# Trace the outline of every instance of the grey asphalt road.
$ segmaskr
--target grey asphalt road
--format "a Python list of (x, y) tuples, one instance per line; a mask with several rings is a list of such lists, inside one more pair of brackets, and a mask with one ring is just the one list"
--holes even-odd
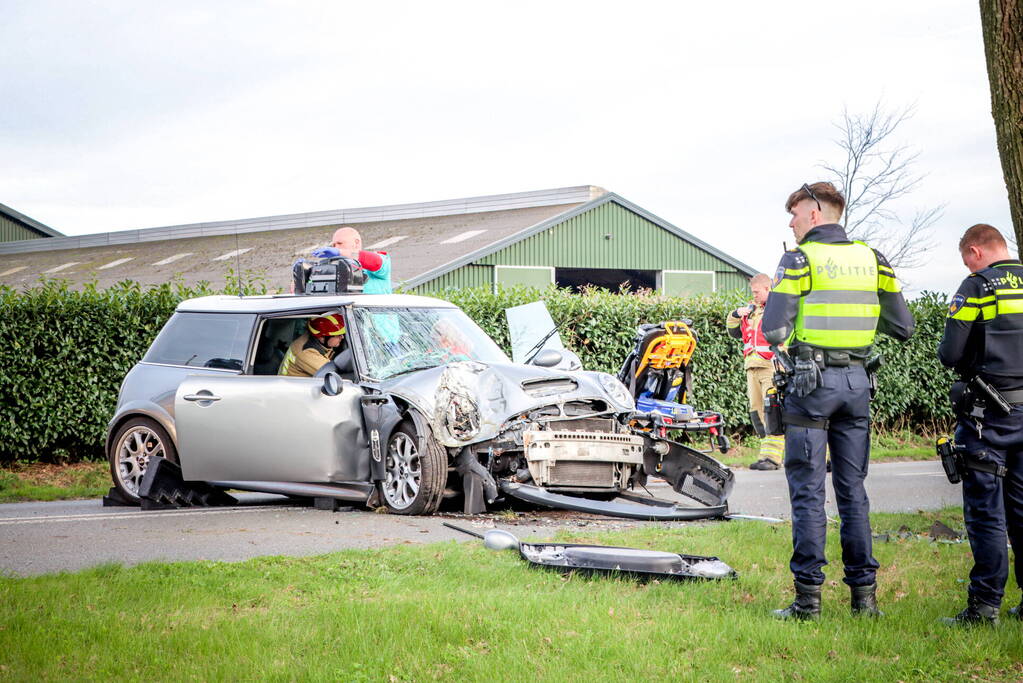
[[(11, 575), (28, 575), (77, 570), (104, 563), (134, 565), (148, 561), (179, 561), (194, 560), (237, 561), (264, 555), (306, 556), (345, 549), (434, 542), (469, 538), (442, 526), (444, 520), (479, 531), (498, 525), (523, 537), (547, 538), (560, 529), (611, 530), (661, 523), (611, 519), (560, 511), (539, 511), (516, 515), (404, 517), (357, 510), (332, 512), (296, 505), (281, 497), (246, 494), (237, 508), (143, 511), (132, 508), (104, 508), (98, 500), (0, 505), (0, 572)], [(874, 511), (917, 511), (961, 504), (959, 487), (948, 484), (937, 461), (873, 464), (866, 483)], [(732, 512), (786, 518), (789, 510), (784, 472), (736, 471), (736, 484), (730, 504)], [(675, 496), (664, 484), (651, 486), (651, 493), (662, 498)], [(828, 513), (836, 512), (829, 478)]]

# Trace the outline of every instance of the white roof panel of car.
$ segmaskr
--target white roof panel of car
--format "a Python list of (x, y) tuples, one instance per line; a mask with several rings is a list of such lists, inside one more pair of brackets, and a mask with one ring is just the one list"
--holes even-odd
[(183, 301), (177, 306), (177, 311), (198, 312), (267, 313), (305, 309), (321, 310), (353, 304), (360, 306), (383, 307), (434, 307), (457, 308), (454, 304), (439, 299), (421, 296), (398, 294), (346, 294), (342, 295), (272, 295), (239, 297), (235, 296), (219, 295), (196, 298)]

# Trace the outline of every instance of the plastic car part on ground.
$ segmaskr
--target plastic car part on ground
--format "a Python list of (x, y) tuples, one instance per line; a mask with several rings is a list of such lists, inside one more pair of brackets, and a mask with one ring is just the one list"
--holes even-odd
[(686, 521), (723, 517), (727, 511), (727, 505), (699, 508), (691, 508), (665, 505), (660, 503), (625, 503), (613, 501), (602, 501), (554, 493), (541, 488), (502, 480), (499, 485), (503, 492), (524, 501), (554, 508), (639, 520)]
[(517, 549), (521, 557), (532, 565), (568, 572), (582, 572), (632, 576), (643, 579), (653, 578), (682, 580), (689, 579), (724, 579), (737, 577), (736, 571), (717, 557), (689, 555), (668, 552), (607, 546), (559, 543), (522, 543), (512, 533), (497, 528), (481, 534), (445, 522), (444, 526), (482, 539), (487, 547), (494, 550)]

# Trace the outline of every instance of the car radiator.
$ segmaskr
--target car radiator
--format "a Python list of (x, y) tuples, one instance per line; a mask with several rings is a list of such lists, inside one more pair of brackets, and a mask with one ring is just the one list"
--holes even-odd
[(643, 463), (643, 438), (634, 435), (599, 432), (550, 431), (526, 431), (524, 435), (525, 453), (529, 469), (535, 483), (542, 486), (552, 486), (561, 488), (608, 489), (624, 487), (633, 466)]

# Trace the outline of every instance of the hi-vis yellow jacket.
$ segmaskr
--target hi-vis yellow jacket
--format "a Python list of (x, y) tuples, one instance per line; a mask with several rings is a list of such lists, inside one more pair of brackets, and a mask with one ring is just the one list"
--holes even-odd
[(865, 356), (878, 331), (903, 341), (912, 335), (914, 324), (893, 270), (884, 257), (866, 245), (848, 240), (843, 228), (835, 223), (816, 227), (809, 232), (797, 248), (785, 253), (779, 265), (765, 310), (763, 326), (765, 336), (772, 343), (804, 344), (821, 348), (851, 350)]

